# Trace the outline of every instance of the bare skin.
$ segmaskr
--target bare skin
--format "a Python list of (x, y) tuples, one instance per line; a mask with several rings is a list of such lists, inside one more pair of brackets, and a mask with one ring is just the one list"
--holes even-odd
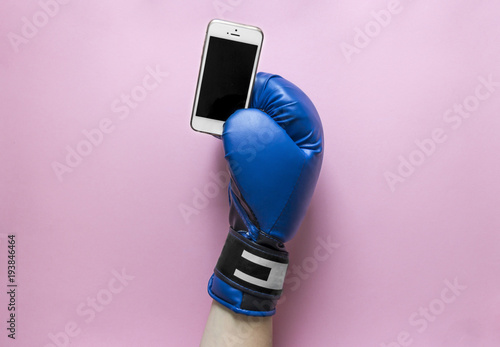
[(235, 313), (213, 300), (200, 346), (201, 347), (219, 347), (228, 346), (251, 347), (272, 347), (272, 317), (253, 317)]

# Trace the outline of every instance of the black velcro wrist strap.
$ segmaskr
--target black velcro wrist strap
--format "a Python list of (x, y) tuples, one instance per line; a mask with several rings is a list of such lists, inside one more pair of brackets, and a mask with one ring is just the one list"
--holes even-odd
[(272, 296), (277, 298), (281, 295), (288, 264), (288, 252), (275, 250), (255, 243), (230, 228), (230, 230), (215, 269), (215, 273), (221, 278), (229, 284), (247, 293), (257, 296), (268, 298)]

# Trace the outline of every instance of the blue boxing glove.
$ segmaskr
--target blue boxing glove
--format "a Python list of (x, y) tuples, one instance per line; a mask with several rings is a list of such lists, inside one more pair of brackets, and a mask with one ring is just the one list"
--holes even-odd
[(277, 301), (281, 294), (288, 263), (288, 253), (283, 245), (295, 235), (304, 217), (314, 191), (321, 167), (323, 154), (323, 131), (318, 113), (310, 99), (296, 86), (279, 76), (265, 73), (258, 73), (255, 81), (250, 108), (236, 111), (225, 123), (222, 139), (231, 177), (229, 188), (230, 211), (229, 215), (230, 227), (228, 236), (208, 286), (208, 292), (212, 298), (235, 312), (253, 316), (269, 316), (275, 314)]

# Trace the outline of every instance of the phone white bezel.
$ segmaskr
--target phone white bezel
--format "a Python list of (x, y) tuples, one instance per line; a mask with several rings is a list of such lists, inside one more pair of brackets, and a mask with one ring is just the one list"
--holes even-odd
[(224, 121), (216, 120), (197, 116), (196, 112), (198, 105), (200, 91), (210, 37), (216, 37), (234, 41), (256, 45), (257, 47), (250, 83), (247, 96), (245, 103), (245, 108), (248, 108), (258, 64), (263, 38), (263, 34), (260, 28), (222, 20), (214, 19), (208, 24), (203, 50), (198, 78), (195, 97), (191, 119), (191, 126), (193, 130), (216, 135), (222, 136)]

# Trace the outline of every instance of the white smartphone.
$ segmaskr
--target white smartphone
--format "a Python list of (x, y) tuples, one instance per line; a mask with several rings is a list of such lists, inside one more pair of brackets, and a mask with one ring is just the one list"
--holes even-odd
[(231, 114), (240, 108), (248, 108), (258, 64), (263, 38), (263, 33), (259, 28), (221, 20), (212, 20), (208, 26), (202, 56), (191, 120), (191, 127), (197, 131), (218, 135), (222, 134), (224, 123)]

